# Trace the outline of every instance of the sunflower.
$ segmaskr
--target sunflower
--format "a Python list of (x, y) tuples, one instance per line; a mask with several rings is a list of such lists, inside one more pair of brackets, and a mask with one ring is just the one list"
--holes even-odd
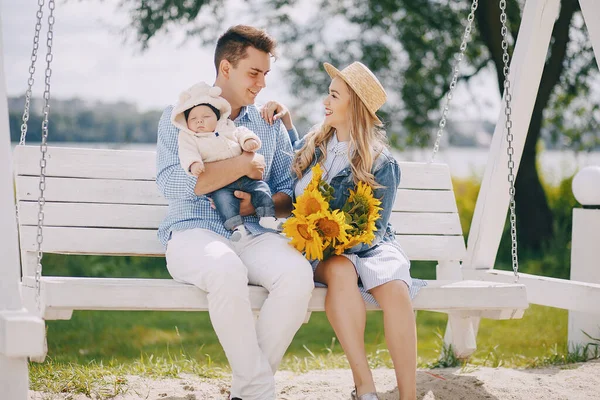
[(346, 221), (345, 214), (339, 210), (335, 210), (332, 212), (330, 211), (320, 212), (310, 217), (309, 220), (314, 222), (316, 230), (318, 231), (323, 240), (325, 246), (335, 247), (339, 244), (344, 244), (349, 240), (348, 231), (351, 227)]
[(337, 251), (342, 251), (352, 247), (360, 243), (365, 243), (370, 244), (375, 238), (374, 232), (377, 230), (375, 222), (380, 218), (379, 212), (381, 209), (381, 201), (375, 198), (371, 187), (367, 184), (363, 182), (359, 182), (355, 190), (350, 190), (349, 198), (343, 208), (349, 219), (348, 223), (352, 225), (351, 234), (351, 239), (343, 247), (338, 245)]
[(287, 237), (291, 238), (290, 243), (293, 247), (302, 252), (305, 252), (308, 259), (323, 259), (323, 249), (324, 245), (322, 240), (315, 228), (315, 224), (307, 219), (303, 216), (296, 216), (287, 219), (282, 226), (283, 232)]
[(369, 219), (378, 219), (378, 214), (381, 209), (381, 201), (375, 198), (371, 186), (366, 183), (361, 181), (357, 183), (356, 191), (350, 190), (350, 194), (348, 202), (355, 203), (355, 207), (359, 207), (363, 211), (368, 212), (369, 216)]
[(307, 187), (302, 195), (298, 197), (297, 201), (294, 205), (294, 209), (293, 214), (296, 216), (302, 216), (307, 217), (314, 214), (325, 211), (329, 209), (329, 205), (323, 196), (317, 188), (310, 189)]
[(336, 255), (340, 255), (347, 249), (349, 249), (361, 243), (361, 241), (356, 237), (351, 237), (348, 242), (339, 244), (335, 247), (334, 252)]
[(310, 190), (318, 189), (322, 178), (323, 172), (321, 168), (320, 163), (318, 163), (311, 169), (312, 173), (312, 178), (305, 190), (312, 191)]

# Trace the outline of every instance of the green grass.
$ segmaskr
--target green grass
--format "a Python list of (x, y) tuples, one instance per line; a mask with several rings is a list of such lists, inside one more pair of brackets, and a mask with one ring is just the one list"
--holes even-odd
[[(71, 363), (83, 365), (94, 363), (110, 365), (139, 363), (145, 357), (172, 359), (183, 356), (201, 365), (225, 366), (226, 359), (211, 325), (207, 313), (161, 312), (75, 312), (70, 321), (48, 321), (49, 359), (53, 365)], [(527, 310), (523, 319), (502, 321), (483, 320), (480, 327), (478, 342), (479, 349), (473, 355), (472, 362), (490, 365), (490, 354), (509, 366), (527, 366), (529, 361), (549, 354), (556, 348), (566, 350), (567, 324), (567, 311), (533, 305)], [(309, 323), (302, 326), (287, 352), (285, 365), (294, 365), (293, 358), (343, 354), (324, 313), (313, 313)], [(439, 359), (441, 347), (440, 333), (445, 329), (446, 318), (444, 314), (421, 311), (417, 313), (418, 336), (418, 353), (421, 366)], [(368, 353), (382, 360), (389, 359), (385, 347), (382, 312), (370, 312), (368, 316), (365, 338)]]

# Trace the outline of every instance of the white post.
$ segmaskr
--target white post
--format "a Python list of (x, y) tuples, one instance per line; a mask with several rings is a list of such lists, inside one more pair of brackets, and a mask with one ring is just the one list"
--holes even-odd
[(28, 379), (27, 356), (31, 356), (43, 354), (44, 324), (41, 319), (30, 314), (23, 308), (19, 288), (20, 270), (14, 197), (14, 189), (12, 173), (12, 162), (7, 100), (3, 62), (1, 24), (0, 25), (0, 256), (0, 395), (3, 399), (26, 400), (28, 396)]
[[(573, 210), (572, 242), (571, 249), (571, 280), (592, 283), (600, 283), (600, 248), (598, 238), (600, 234), (600, 166), (583, 168), (573, 179), (572, 187), (575, 199), (586, 208), (577, 208)], [(594, 342), (585, 333), (595, 338), (600, 338), (600, 307), (595, 314), (569, 310), (568, 341), (571, 345), (584, 345)], [(577, 300), (583, 302), (590, 301), (584, 297), (582, 292), (582, 298)]]
[[(510, 67), (510, 78), (512, 90), (512, 118), (514, 139), (513, 143), (514, 151), (515, 173), (519, 165), (539, 86), (554, 24), (559, 12), (560, 0), (528, 0), (525, 4), (517, 41)], [(504, 101), (494, 134), (483, 179), (477, 201), (468, 239), (467, 255), (463, 263), (463, 268), (474, 269), (486, 269), (493, 268), (507, 214), (509, 200), (508, 165), (507, 145), (505, 127)]]
[(590, 37), (597, 62), (600, 66), (600, 23), (598, 20), (598, 16), (600, 16), (600, 1), (596, 0), (579, 0), (580, 5), (585, 24)]

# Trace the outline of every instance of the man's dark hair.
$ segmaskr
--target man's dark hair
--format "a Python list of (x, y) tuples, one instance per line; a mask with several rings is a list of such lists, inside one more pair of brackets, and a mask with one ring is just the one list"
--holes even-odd
[(184, 115), (186, 122), (187, 122), (192, 109), (199, 106), (206, 106), (210, 108), (215, 114), (218, 121), (220, 118), (220, 114), (221, 116), (220, 110), (208, 103), (202, 103), (194, 106), (184, 111)]
[(239, 61), (247, 57), (246, 48), (251, 47), (275, 57), (277, 56), (275, 52), (277, 43), (266, 31), (247, 25), (237, 25), (230, 28), (222, 35), (218, 39), (215, 51), (214, 61), (217, 74), (219, 73), (219, 66), (222, 60), (226, 59), (236, 68)]

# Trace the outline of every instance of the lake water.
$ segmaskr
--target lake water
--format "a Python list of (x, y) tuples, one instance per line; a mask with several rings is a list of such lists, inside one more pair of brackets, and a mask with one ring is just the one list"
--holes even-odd
[[(600, 152), (583, 152), (547, 150), (540, 153), (538, 161), (543, 177), (550, 183), (555, 184), (567, 177), (571, 176), (584, 166), (593, 165), (600, 165)], [(480, 180), (483, 176), (488, 156), (488, 149), (481, 148), (453, 147), (451, 148), (441, 149), (436, 158), (436, 162), (445, 163), (449, 165), (452, 175), (459, 178), (467, 178), (472, 177)], [(102, 143), (90, 143), (58, 142), (50, 144), (54, 146), (88, 148), (125, 149), (154, 151), (157, 145), (153, 144)], [(394, 155), (398, 160), (409, 161), (419, 161), (424, 162), (429, 161), (431, 154), (431, 149), (415, 149), (404, 151), (393, 151)], [(13, 147), (18, 144), (13, 143)]]

